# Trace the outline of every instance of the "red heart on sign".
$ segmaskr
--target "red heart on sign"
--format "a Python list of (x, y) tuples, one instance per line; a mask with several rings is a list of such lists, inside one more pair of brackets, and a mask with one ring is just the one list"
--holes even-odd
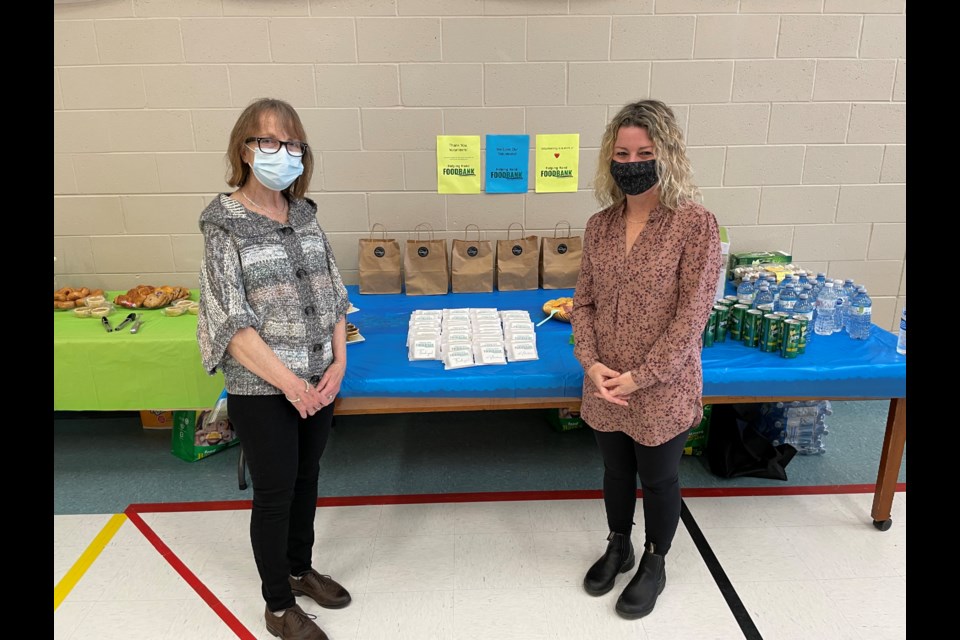
[(559, 155), (559, 153), (556, 153), (554, 154), (555, 158), (559, 158), (560, 153)]

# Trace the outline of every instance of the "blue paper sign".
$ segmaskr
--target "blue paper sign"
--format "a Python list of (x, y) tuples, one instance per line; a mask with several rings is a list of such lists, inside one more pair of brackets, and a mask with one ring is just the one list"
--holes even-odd
[(486, 193), (524, 193), (528, 191), (529, 150), (529, 135), (486, 135)]

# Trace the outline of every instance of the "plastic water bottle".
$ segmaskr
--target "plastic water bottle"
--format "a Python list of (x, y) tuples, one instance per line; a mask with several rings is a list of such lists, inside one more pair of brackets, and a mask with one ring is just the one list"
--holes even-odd
[(778, 298), (779, 294), (780, 287), (777, 281), (776, 274), (770, 273), (767, 277), (767, 281), (769, 284), (769, 288), (774, 298), (774, 302)]
[(755, 295), (754, 300), (753, 308), (764, 310), (766, 314), (774, 311), (774, 295), (770, 290), (768, 282), (765, 281), (760, 283), (759, 289)]
[(843, 284), (842, 289), (842, 297), (844, 298), (843, 313), (843, 322), (845, 326), (850, 316), (850, 310), (852, 301), (858, 292), (858, 287), (852, 279), (846, 279)]
[(818, 335), (830, 335), (834, 332), (835, 320), (837, 313), (837, 303), (838, 297), (834, 289), (834, 283), (830, 281), (824, 284), (816, 300), (815, 318), (814, 325), (814, 333)]
[(825, 284), (826, 280), (826, 274), (822, 272), (818, 272), (816, 278), (817, 285), (821, 288)]
[(842, 331), (844, 318), (843, 313), (845, 308), (846, 300), (845, 294), (843, 288), (843, 281), (840, 279), (833, 279), (834, 289), (837, 296), (837, 312), (834, 318), (834, 325), (833, 332), (836, 333)]
[(737, 296), (740, 304), (744, 304), (751, 305), (752, 308), (756, 292), (756, 290), (749, 275), (744, 277), (737, 289)]
[(901, 316), (897, 346), (896, 347), (897, 354), (906, 355), (906, 310), (904, 305)]
[(794, 307), (798, 299), (794, 283), (790, 282), (785, 285), (781, 290), (779, 298), (778, 298), (776, 311), (783, 312), (792, 313)]
[(847, 320), (847, 332), (851, 338), (861, 340), (869, 339), (872, 322), (872, 300), (869, 296), (864, 286), (860, 286), (857, 290), (856, 294), (850, 303), (849, 316)]

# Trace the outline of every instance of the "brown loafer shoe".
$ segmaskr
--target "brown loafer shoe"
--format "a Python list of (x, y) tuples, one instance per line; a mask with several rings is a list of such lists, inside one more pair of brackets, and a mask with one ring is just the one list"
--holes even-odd
[(327, 635), (312, 621), (317, 617), (304, 612), (297, 604), (284, 611), (283, 615), (279, 617), (274, 615), (269, 609), (265, 609), (265, 618), (267, 630), (274, 636), (286, 640), (329, 640)]
[(351, 597), (348, 591), (328, 575), (319, 574), (316, 570), (312, 569), (298, 578), (290, 577), (289, 581), (292, 591), (295, 596), (305, 595), (311, 598), (322, 607), (330, 609), (337, 609), (345, 607), (351, 603)]

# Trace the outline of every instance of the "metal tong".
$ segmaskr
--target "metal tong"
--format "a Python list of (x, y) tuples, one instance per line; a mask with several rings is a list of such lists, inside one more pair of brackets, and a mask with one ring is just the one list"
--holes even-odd
[(119, 331), (124, 328), (128, 323), (135, 321), (138, 317), (138, 313), (132, 312), (126, 316), (126, 317), (118, 326), (114, 328), (114, 331)]

